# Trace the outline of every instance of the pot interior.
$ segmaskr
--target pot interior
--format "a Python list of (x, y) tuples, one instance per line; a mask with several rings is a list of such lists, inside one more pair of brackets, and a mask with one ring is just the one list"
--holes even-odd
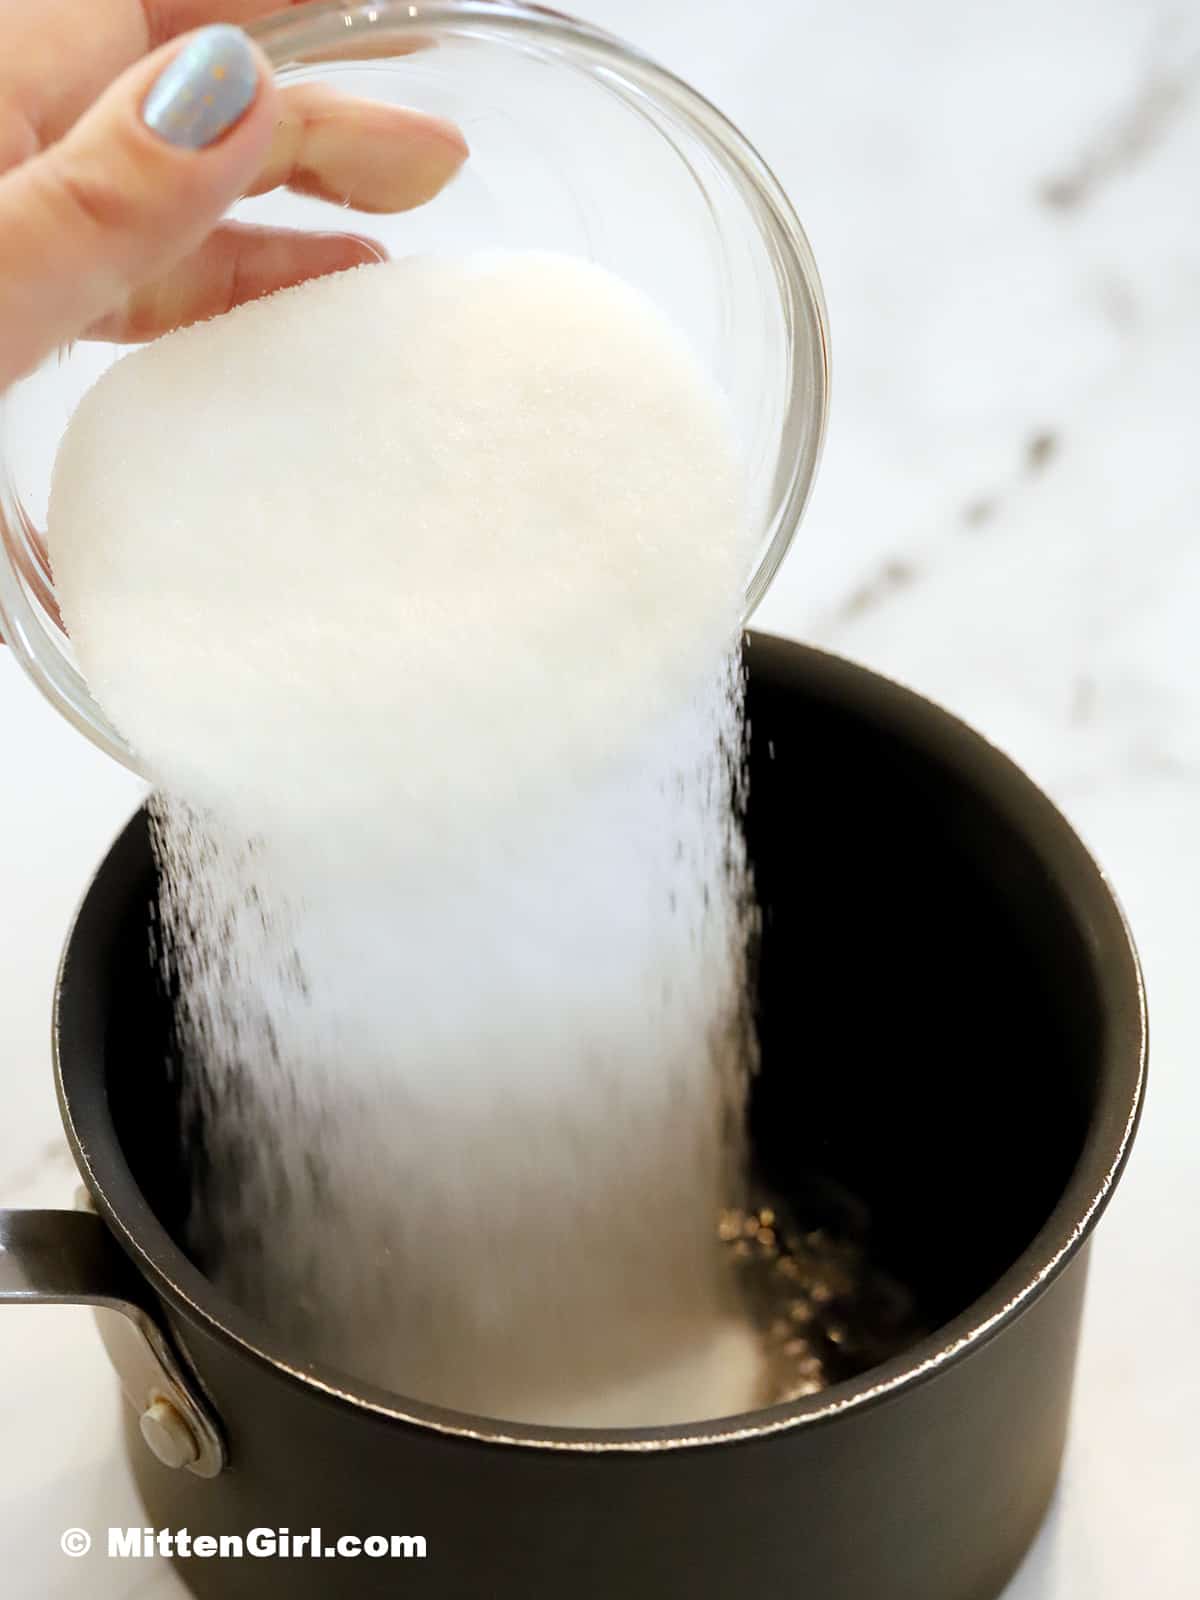
[[(904, 1293), (904, 1327), (930, 1332), (972, 1307), (1020, 1257), (1050, 1216), (1077, 1166), (1103, 1096), (1106, 1012), (1082, 914), (1063, 883), (1091, 871), (1077, 843), (1032, 788), (988, 747), (939, 711), (858, 668), (754, 635), (749, 648), (750, 797), (747, 829), (764, 922), (756, 973), (762, 1061), (749, 1108), (752, 1142), (761, 1179), (803, 1230), (848, 1246)], [(182, 1248), (197, 1130), (181, 1128), (168, 1000), (148, 956), (155, 870), (141, 815), (116, 845), (92, 887), (73, 936), (59, 1000), (60, 1061), (65, 1093), (84, 1143), (88, 1118), (108, 1118), (140, 1196)], [(839, 1369), (844, 1377), (897, 1350), (865, 1345)], [(100, 1049), (106, 1100), (90, 1108), (89, 1063)], [(1055, 861), (1054, 840), (1070, 860)]]

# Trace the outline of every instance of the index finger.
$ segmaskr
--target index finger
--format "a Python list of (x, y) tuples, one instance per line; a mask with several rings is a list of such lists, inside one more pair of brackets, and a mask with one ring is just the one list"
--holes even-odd
[(397, 212), (413, 208), (433, 198), (455, 174), (470, 152), (457, 126), (433, 115), (377, 101), (341, 94), (322, 84), (301, 84), (286, 89), (280, 98), (283, 114), (276, 125), (265, 165), (248, 193), (256, 195), (280, 186), (372, 213)]

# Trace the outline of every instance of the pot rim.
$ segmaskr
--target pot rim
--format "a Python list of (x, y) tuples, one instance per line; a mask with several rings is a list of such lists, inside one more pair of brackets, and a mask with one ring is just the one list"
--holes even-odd
[(748, 655), (786, 677), (800, 675), (840, 703), (884, 724), (980, 790), (1029, 845), (1087, 941), (1103, 1025), (1098, 1103), (1074, 1169), (1050, 1216), (1010, 1268), (964, 1311), (901, 1355), (813, 1396), (727, 1417), (666, 1427), (592, 1430), (511, 1423), (429, 1405), (356, 1380), (325, 1363), (296, 1363), (254, 1319), (244, 1314), (193, 1265), (150, 1209), (124, 1158), (107, 1113), (107, 1097), (97, 1096), (94, 1126), (78, 1121), (64, 1075), (60, 1033), (62, 999), (77, 928), (87, 910), (92, 884), (83, 895), (65, 942), (55, 985), (52, 1040), (55, 1081), (62, 1120), (76, 1163), (100, 1214), (157, 1295), (180, 1317), (315, 1395), (419, 1429), (495, 1445), (584, 1453), (645, 1453), (745, 1441), (823, 1423), (903, 1395), (963, 1359), (1021, 1316), (1070, 1263), (1094, 1229), (1124, 1169), (1142, 1110), (1147, 1072), (1148, 1028), (1144, 981), (1127, 920), (1107, 877), (1060, 811), (1010, 758), (951, 713), (907, 687), (844, 658), (766, 634), (747, 634)]

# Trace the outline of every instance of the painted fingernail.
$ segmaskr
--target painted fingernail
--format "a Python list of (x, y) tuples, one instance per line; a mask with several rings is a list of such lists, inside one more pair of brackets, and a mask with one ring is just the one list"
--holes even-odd
[(176, 147), (198, 150), (214, 142), (237, 122), (256, 98), (259, 80), (258, 60), (243, 30), (229, 25), (213, 25), (198, 32), (177, 54), (153, 85), (141, 109), (144, 122), (155, 133)]

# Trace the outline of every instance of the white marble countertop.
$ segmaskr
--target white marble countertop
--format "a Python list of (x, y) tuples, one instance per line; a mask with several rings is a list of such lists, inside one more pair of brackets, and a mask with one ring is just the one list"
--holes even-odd
[[(1070, 1447), (1057, 1505), (1007, 1600), (1187, 1600), (1200, 1590), (1200, 1380), (1193, 1352), (1200, 1319), (1200, 938), (1200, 454), (1196, 437), (1200, 334), (1200, 31), (1194, 10), (1165, 0), (1016, 0), (1004, 7), (965, 7), (946, 0), (851, 0), (843, 6), (788, 0), (593, 0), (581, 10), (672, 64), (739, 122), (777, 170), (809, 230), (826, 283), (834, 332), (835, 399), (828, 455), (803, 533), (758, 617), (761, 625), (855, 656), (943, 701), (1007, 749), (1063, 806), (1113, 875), (1147, 966), (1154, 1042), (1150, 1101), (1131, 1169), (1102, 1227), (1095, 1252)], [(0, 717), (5, 755), (0, 796), (0, 998), (4, 1095), (0, 1131), (0, 1197), (6, 1205), (70, 1205), (74, 1182), (48, 1074), (48, 1020), (55, 959), (75, 901), (110, 838), (139, 798), (138, 785), (72, 733), (0, 655)], [(139, 1510), (117, 1442), (118, 1396), (86, 1311), (31, 1307), (0, 1314), (0, 1587), (15, 1600), (165, 1600), (184, 1591), (161, 1562), (70, 1562), (57, 1551), (63, 1528), (137, 1524)]]

